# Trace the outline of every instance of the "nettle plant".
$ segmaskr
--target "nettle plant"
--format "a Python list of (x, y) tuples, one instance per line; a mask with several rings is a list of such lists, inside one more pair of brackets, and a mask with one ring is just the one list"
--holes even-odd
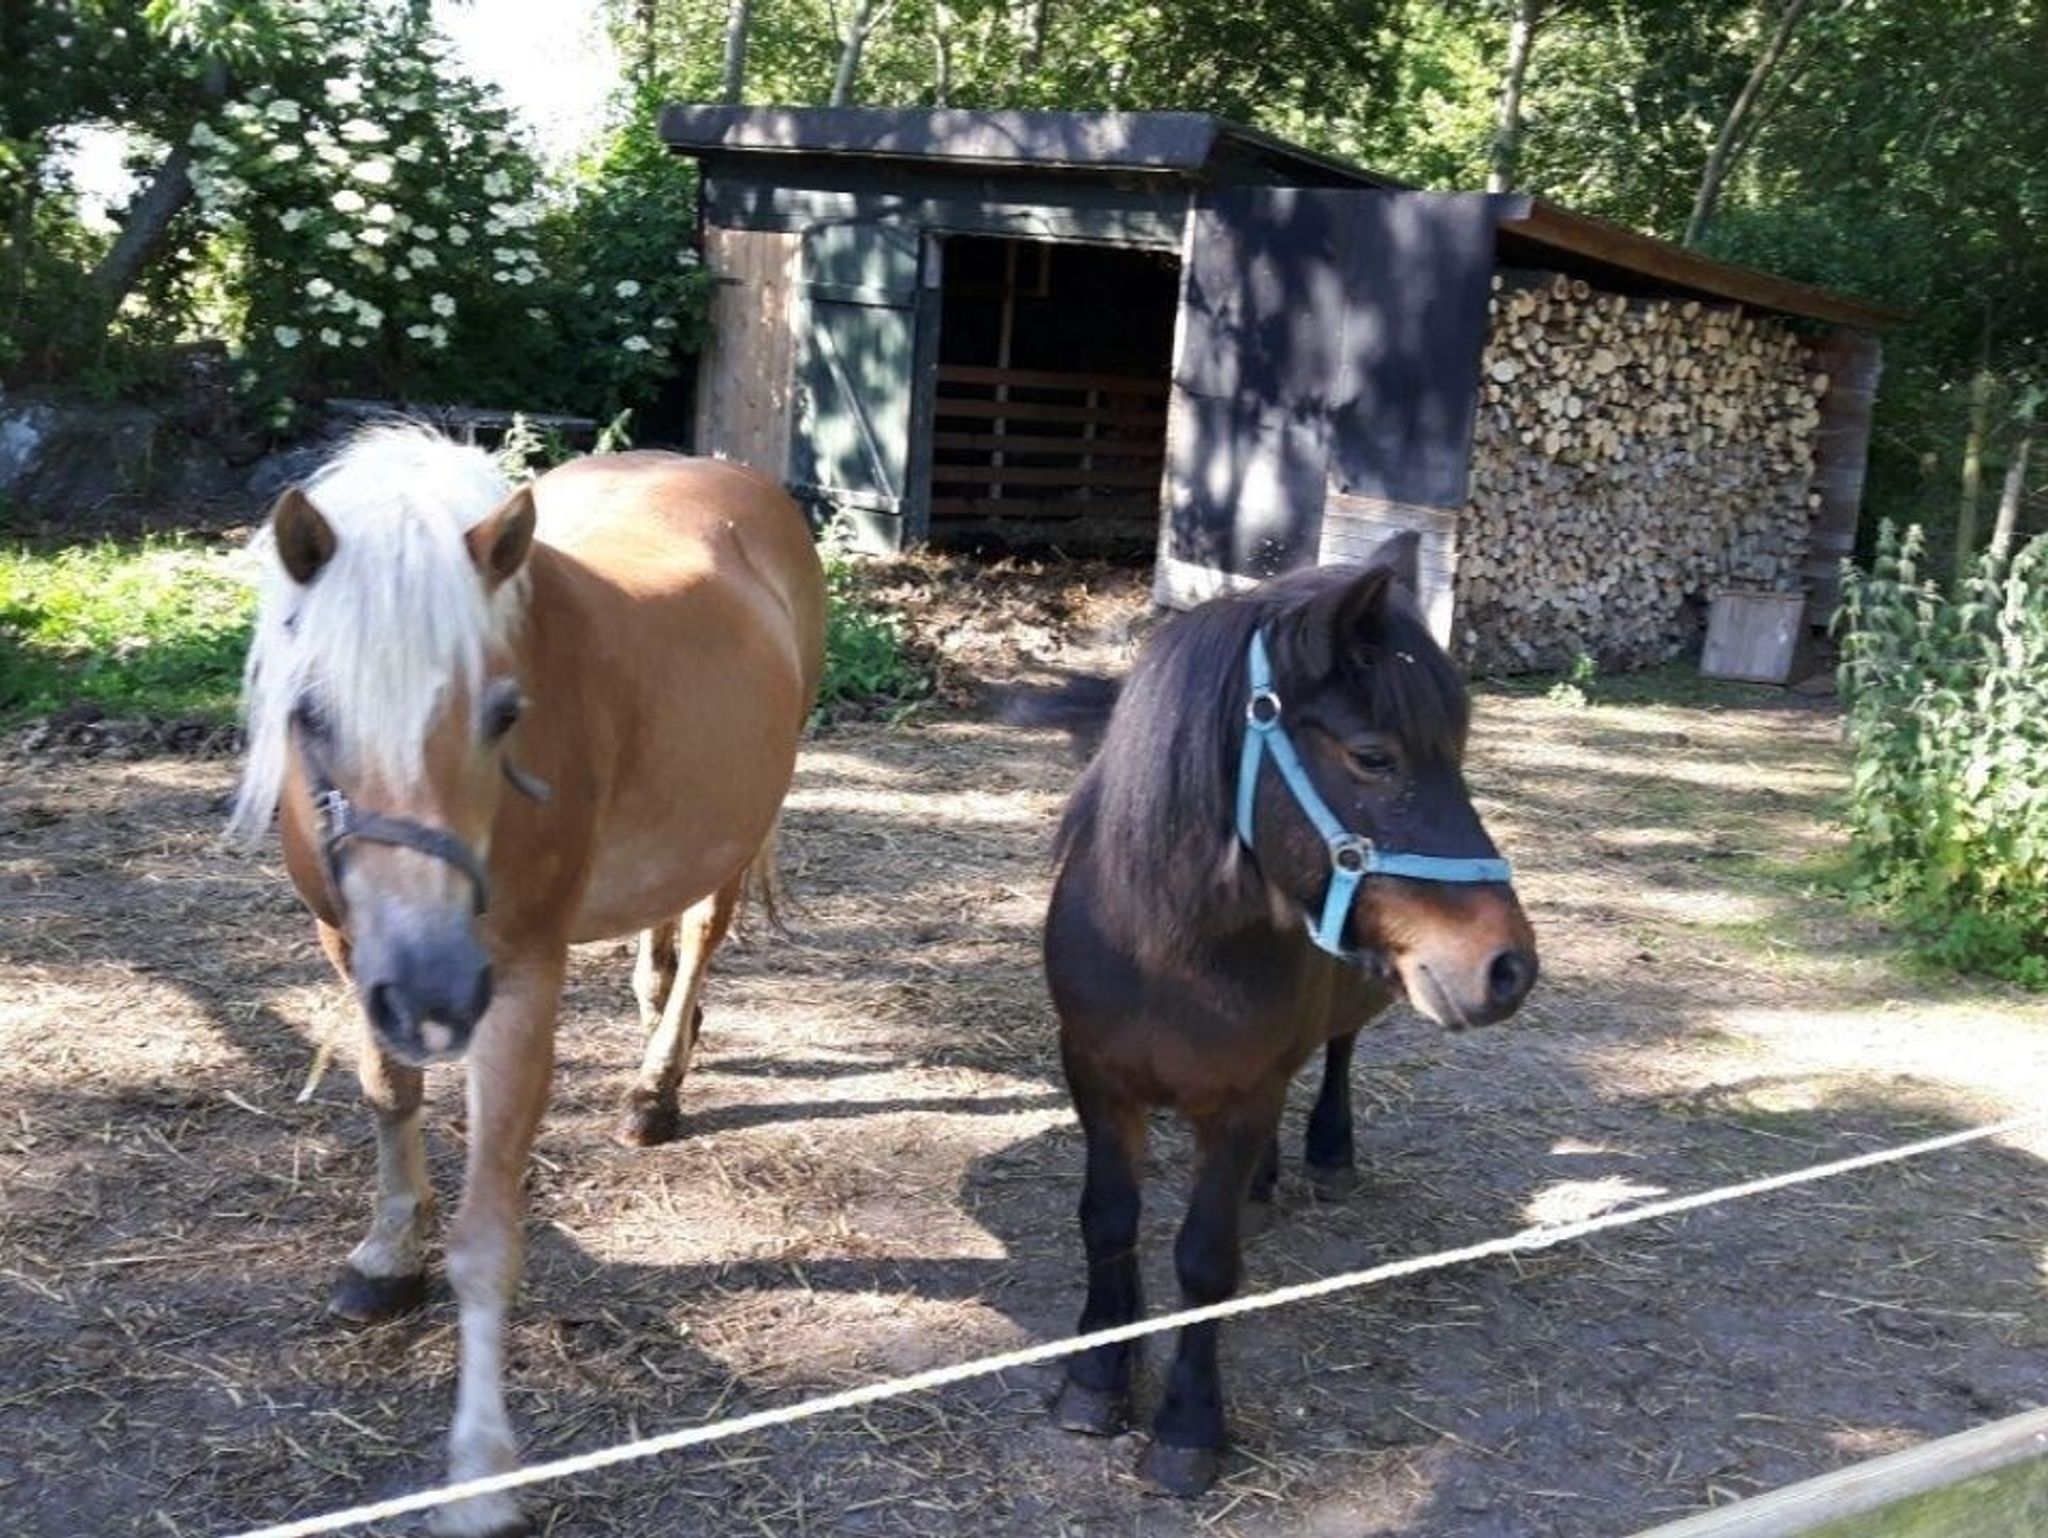
[(1848, 572), (1838, 624), (1842, 635), (1841, 682), (1854, 758), (1848, 817), (1863, 892), (1897, 907), (1921, 933), (1934, 960), (1963, 969), (1988, 971), (2034, 988), (2048, 988), (2048, 537), (2038, 538), (2011, 559), (1988, 553), (1955, 597), (1921, 575), (1925, 541), (1917, 526), (1900, 535), (1886, 524), (1869, 572)]

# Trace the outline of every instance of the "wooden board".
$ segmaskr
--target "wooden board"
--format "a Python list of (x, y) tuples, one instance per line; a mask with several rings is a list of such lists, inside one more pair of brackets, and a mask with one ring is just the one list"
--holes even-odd
[(1454, 612), (1458, 514), (1456, 509), (1400, 503), (1332, 491), (1324, 503), (1319, 564), (1364, 563), (1389, 538), (1410, 530), (1421, 536), (1418, 557), (1421, 591), (1416, 595), (1433, 634), (1441, 644), (1450, 645)]
[(1712, 594), (1707, 632), (1699, 669), (1705, 677), (1783, 685), (1789, 675), (1800, 636), (1800, 622), (1807, 602), (1803, 594), (1722, 591)]
[(787, 477), (793, 405), (793, 330), (791, 306), (798, 235), (710, 227), (704, 233), (705, 261), (718, 280), (711, 302), (711, 341), (700, 359), (696, 452), (731, 458), (779, 479)]
[(2048, 1410), (2037, 1410), (1643, 1532), (1636, 1538), (2028, 1538), (2048, 1532)]

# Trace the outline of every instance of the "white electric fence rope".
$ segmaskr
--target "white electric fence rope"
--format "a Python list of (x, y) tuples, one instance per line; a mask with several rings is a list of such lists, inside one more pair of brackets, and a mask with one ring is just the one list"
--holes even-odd
[(236, 1534), (231, 1538), (308, 1538), (424, 1510), (462, 1499), (523, 1488), (1062, 1358), (1085, 1350), (1278, 1307), (1484, 1259), (1537, 1251), (1631, 1225), (1649, 1222), (1973, 1143), (2048, 1121), (2047, 1110), (1925, 1140), (1566, 1223), (1538, 1226), (1472, 1245), (1344, 1273), (920, 1372), (696, 1427), (683, 1428), (534, 1465)]

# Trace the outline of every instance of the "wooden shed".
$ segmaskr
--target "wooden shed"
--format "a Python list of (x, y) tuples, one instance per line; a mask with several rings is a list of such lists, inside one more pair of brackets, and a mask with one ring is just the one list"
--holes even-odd
[[(1733, 579), (1815, 587), (1830, 605), (1835, 564), (1853, 539), (1883, 309), (1689, 252), (1527, 197), (1422, 191), (1210, 115), (673, 106), (663, 113), (664, 140), (699, 161), (703, 257), (719, 281), (698, 395), (697, 446), (781, 475), (799, 495), (836, 510), (877, 551), (953, 534), (1034, 537), (1072, 550), (1140, 537), (1156, 548), (1155, 595), (1175, 607), (1303, 564), (1361, 554), (1392, 529), (1421, 531), (1431, 622), (1475, 657), (1548, 666), (1567, 645), (1632, 661), (1662, 645), (1661, 611)], [(1709, 356), (1676, 366), (1657, 464), (1635, 463), (1602, 413), (1635, 413), (1650, 384), (1625, 369), (1571, 406), (1570, 430), (1528, 429), (1539, 381), (1610, 335), (1684, 327), (1743, 340), (1744, 410), (1783, 417), (1783, 433), (1746, 468), (1715, 459), (1713, 418), (1732, 409)], [(1638, 520), (1656, 549), (1667, 521), (1684, 556), (1642, 582), (1610, 569), (1571, 585), (1550, 580), (1576, 537), (1595, 566), (1618, 517)], [(1543, 314), (1531, 357), (1507, 356), (1531, 324), (1523, 304)], [(1475, 485), (1474, 462), (1491, 429), (1501, 441)], [(1540, 528), (1510, 504), (1548, 499)]]

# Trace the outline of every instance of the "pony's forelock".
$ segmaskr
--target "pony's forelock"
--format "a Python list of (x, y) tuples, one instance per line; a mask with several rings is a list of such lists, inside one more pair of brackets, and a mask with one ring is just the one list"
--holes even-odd
[(463, 541), (465, 533), (500, 506), (513, 489), (489, 455), (424, 428), (378, 427), (356, 434), (302, 489), (335, 533), (335, 551), (310, 582), (301, 586), (284, 570), (268, 525), (252, 541), (259, 609), (244, 676), (245, 764), (229, 821), (230, 836), (247, 843), (263, 837), (274, 815), (285, 779), (292, 711), (303, 699), (316, 703), (331, 735), (335, 763), (387, 785), (404, 785), (421, 774), (426, 737), (442, 702), (454, 690), (476, 693), (488, 649), (509, 640), (523, 606), (524, 584), (519, 577), (488, 593)]

